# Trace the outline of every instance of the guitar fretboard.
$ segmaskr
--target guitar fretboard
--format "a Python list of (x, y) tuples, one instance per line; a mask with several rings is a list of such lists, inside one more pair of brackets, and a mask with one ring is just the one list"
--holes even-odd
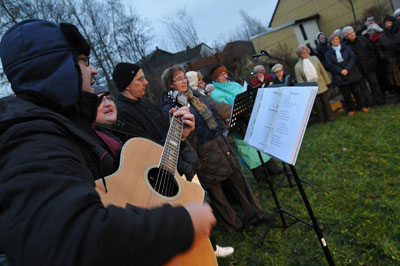
[(173, 175), (175, 175), (178, 159), (180, 146), (183, 127), (183, 123), (180, 118), (173, 116), (171, 121), (169, 131), (165, 143), (160, 163), (160, 168), (167, 171)]

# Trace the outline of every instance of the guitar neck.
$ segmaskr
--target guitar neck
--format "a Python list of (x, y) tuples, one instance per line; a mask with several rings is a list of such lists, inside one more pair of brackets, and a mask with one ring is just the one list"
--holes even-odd
[(175, 175), (179, 154), (181, 139), (183, 128), (183, 123), (179, 117), (172, 116), (172, 117), (167, 137), (164, 146), (161, 158), (160, 164), (160, 168), (164, 169), (173, 175)]

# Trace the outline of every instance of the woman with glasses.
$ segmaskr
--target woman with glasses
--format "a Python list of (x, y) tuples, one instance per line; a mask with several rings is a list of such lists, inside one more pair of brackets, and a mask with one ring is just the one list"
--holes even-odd
[[(189, 136), (189, 140), (196, 151), (200, 161), (200, 167), (197, 173), (202, 186), (206, 189), (210, 198), (210, 203), (219, 223), (225, 227), (228, 231), (243, 229), (250, 230), (253, 224), (263, 221), (269, 221), (270, 217), (263, 211), (254, 196), (252, 191), (241, 170), (241, 166), (234, 151), (231, 146), (226, 137), (222, 134), (225, 130), (215, 110), (200, 93), (189, 88), (185, 75), (185, 71), (181, 66), (175, 65), (165, 70), (161, 76), (164, 92), (161, 102), (164, 117), (169, 116), (169, 100), (167, 96), (168, 91), (178, 91), (187, 97), (190, 104), (190, 111), (195, 117), (196, 124), (195, 131)], [(227, 195), (229, 195), (241, 205), (244, 215), (243, 219), (240, 218), (232, 207)]]

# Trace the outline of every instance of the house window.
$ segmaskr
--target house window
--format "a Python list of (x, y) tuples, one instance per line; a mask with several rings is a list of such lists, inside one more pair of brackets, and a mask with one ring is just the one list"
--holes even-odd
[(301, 24), (299, 25), (302, 35), (303, 35), (303, 39), (306, 40), (308, 40), (306, 33), (304, 29), (303, 24)]

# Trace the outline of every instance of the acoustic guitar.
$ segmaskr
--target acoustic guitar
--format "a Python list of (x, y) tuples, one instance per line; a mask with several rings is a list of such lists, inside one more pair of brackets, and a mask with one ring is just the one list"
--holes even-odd
[[(123, 207), (128, 203), (140, 207), (147, 208), (151, 208), (163, 205), (167, 203), (174, 206), (192, 202), (197, 203), (202, 203), (204, 199), (204, 191), (200, 185), (186, 181), (176, 171), (183, 124), (182, 120), (173, 116), (165, 143), (164, 147), (146, 139), (142, 138), (132, 138), (125, 143), (122, 149), (119, 169), (112, 175), (105, 177), (106, 188), (100, 179), (96, 184), (96, 189), (105, 205), (111, 204)], [(191, 248), (185, 252), (177, 255), (170, 260), (166, 265), (187, 265), (194, 266), (217, 265), (217, 261), (211, 244), (208, 237), (195, 239)]]

